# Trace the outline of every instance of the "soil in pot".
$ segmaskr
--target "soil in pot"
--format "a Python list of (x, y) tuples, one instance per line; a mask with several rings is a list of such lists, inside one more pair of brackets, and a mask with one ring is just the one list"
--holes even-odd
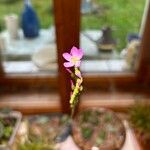
[(122, 146), (125, 140), (125, 130), (124, 126), (122, 122), (116, 115), (116, 114), (109, 110), (97, 108), (93, 108), (91, 109), (87, 109), (81, 112), (76, 116), (74, 121), (73, 124), (73, 137), (75, 141), (79, 147), (84, 150), (91, 150), (92, 147), (95, 146), (99, 148), (101, 150), (119, 150)]

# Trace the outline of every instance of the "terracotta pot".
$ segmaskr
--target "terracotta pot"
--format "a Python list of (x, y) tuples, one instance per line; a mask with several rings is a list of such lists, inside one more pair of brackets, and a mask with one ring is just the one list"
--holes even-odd
[[(109, 110), (102, 108), (90, 108), (82, 111), (76, 116), (73, 122), (72, 128), (72, 132), (75, 143), (82, 149), (85, 150), (92, 150), (90, 149), (94, 146), (96, 146), (101, 150), (120, 150), (123, 145), (124, 144), (126, 135), (125, 128), (121, 120), (117, 117), (115, 113), (110, 110)], [(96, 115), (98, 116), (97, 119), (94, 119)], [(86, 118), (84, 115), (87, 113)], [(87, 128), (88, 130), (86, 131), (85, 129)], [(91, 136), (89, 136), (91, 131)], [(83, 130), (84, 128), (84, 132)]]

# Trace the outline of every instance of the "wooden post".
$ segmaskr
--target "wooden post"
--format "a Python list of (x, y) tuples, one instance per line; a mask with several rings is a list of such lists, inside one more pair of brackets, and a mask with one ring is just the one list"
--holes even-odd
[(145, 24), (147, 17), (149, 7), (150, 1), (148, 0), (146, 0), (143, 14), (142, 18), (141, 27), (139, 32), (140, 36), (142, 36), (145, 26)]
[(3, 76), (4, 72), (3, 72), (2, 59), (1, 50), (0, 53), (0, 77)]
[(138, 71), (138, 78), (140, 81), (144, 81), (147, 77), (146, 75), (147, 75), (148, 70), (150, 66), (150, 43), (149, 39), (150, 31), (150, 3), (147, 3), (148, 6), (146, 7), (148, 7), (147, 14), (145, 14), (145, 25), (143, 22), (143, 27), (144, 25), (143, 29), (141, 45), (140, 54), (140, 58), (138, 62), (139, 62), (138, 67), (139, 68)]
[(71, 46), (75, 46), (79, 47), (79, 42), (80, 22), (80, 0), (54, 0), (54, 9), (56, 33), (57, 48), (58, 54), (58, 78), (59, 78), (58, 81), (60, 91), (61, 101), (62, 111), (65, 113), (70, 113), (70, 106), (69, 101), (71, 88), (70, 85), (70, 77), (68, 73), (66, 71), (63, 65), (64, 61), (63, 57), (62, 56), (63, 53), (69, 51), (73, 47)]
[(0, 77), (4, 75), (1, 63), (0, 66)]

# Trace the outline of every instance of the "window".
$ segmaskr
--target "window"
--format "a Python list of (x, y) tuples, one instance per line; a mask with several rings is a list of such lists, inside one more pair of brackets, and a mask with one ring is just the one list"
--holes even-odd
[[(40, 86), (46, 85), (52, 87), (56, 87), (60, 89), (61, 100), (61, 104), (64, 112), (69, 112), (69, 105), (68, 101), (70, 94), (70, 86), (68, 80), (69, 80), (69, 76), (63, 67), (63, 63), (64, 61), (62, 57), (63, 52), (70, 49), (72, 45), (79, 46), (80, 19), (80, 0), (71, 0), (73, 1), (67, 0), (54, 0), (54, 9), (55, 17), (56, 33), (58, 56), (58, 72), (59, 84), (57, 84), (57, 76), (49, 74), (45, 75), (41, 74), (31, 75), (26, 74), (25, 76), (23, 75), (17, 76), (19, 75), (8, 75), (4, 73), (3, 76), (1, 75), (0, 81), (1, 87), (4, 85), (10, 86), (15, 86), (17, 85), (21, 87), (24, 86), (30, 86), (34, 87), (35, 85)], [(146, 20), (140, 49), (140, 57), (138, 61), (138, 68), (136, 72), (120, 72), (118, 73), (114, 72), (106, 73), (108, 72), (98, 73), (96, 72), (91, 74), (91, 72), (84, 72), (84, 85), (87, 89), (97, 87), (95, 88), (101, 87), (106, 88), (111, 87), (112, 84), (121, 89), (130, 89), (135, 87), (140, 88), (141, 87), (140, 83), (148, 83), (149, 79), (148, 77), (149, 71), (149, 63), (150, 58), (149, 51), (150, 47), (149, 42), (150, 27), (149, 29), (150, 24), (149, 19), (150, 21), (150, 10), (149, 8), (146, 16)], [(142, 77), (144, 73), (144, 78)], [(148, 5), (149, 7), (149, 2)]]
[[(131, 1), (126, 1), (125, 6), (122, 1), (110, 1), (112, 0), (106, 1), (90, 1), (83, 0), (81, 4), (81, 30), (80, 34), (82, 38), (80, 38), (80, 42), (81, 46), (85, 51), (86, 56), (85, 57), (85, 62), (83, 62), (83, 66), (81, 68), (83, 71), (85, 78), (85, 82), (86, 86), (99, 87), (106, 87), (104, 88), (111, 87), (108, 89), (113, 89), (117, 90), (117, 87), (124, 87), (128, 88), (136, 85), (140, 77), (141, 70), (146, 70), (144, 69), (148, 64), (144, 67), (138, 65), (143, 63), (141, 63), (141, 56), (143, 60), (145, 54), (141, 54), (146, 51), (143, 47), (138, 44), (138, 52), (133, 55), (135, 57), (128, 56), (128, 52), (126, 56), (122, 56), (125, 47), (128, 51), (132, 46), (132, 44), (130, 48), (128, 43), (127, 45), (127, 37), (129, 38), (133, 36), (134, 38), (138, 38), (137, 35), (140, 35), (141, 39), (141, 45), (145, 45), (144, 42), (145, 32), (143, 36), (143, 28), (147, 28), (145, 22), (147, 15), (149, 5), (149, 1), (138, 1), (134, 6), (134, 10), (137, 10), (136, 13), (132, 12), (131, 6), (133, 5)], [(108, 50), (106, 53), (106, 50), (99, 50), (98, 45), (94, 44), (96, 36), (100, 35), (102, 32), (100, 28), (107, 31), (111, 29), (112, 37), (110, 38), (116, 39), (116, 45), (114, 50)], [(132, 16), (128, 17), (130, 11), (126, 12), (127, 7), (131, 8)], [(102, 42), (104, 38), (100, 38), (100, 42)], [(128, 27), (124, 26), (127, 21)], [(98, 15), (100, 12), (99, 11), (103, 14)], [(136, 34), (131, 34), (135, 32)], [(103, 46), (105, 44), (100, 44)], [(124, 5), (123, 7), (120, 5)]]
[[(55, 30), (53, 18), (53, 7), (52, 0), (39, 1), (33, 0), (31, 5), (27, 3), (29, 2), (25, 2), (17, 0), (9, 4), (6, 2), (2, 1), (0, 7), (1, 11), (0, 16), (1, 34), (1, 49), (3, 65), (3, 69), (5, 74), (44, 74), (51, 74), (56, 76), (57, 72), (57, 59), (55, 37)], [(31, 30), (32, 27), (34, 27), (34, 30)], [(30, 10), (29, 15), (28, 14)]]
[[(0, 83), (2, 86), (1, 90), (13, 90), (18, 88), (23, 89), (25, 87), (30, 90), (35, 88), (44, 89), (48, 88), (49, 92), (52, 87), (56, 89), (57, 85), (57, 54), (55, 38), (55, 33), (53, 7), (53, 1), (51, 0), (40, 1), (32, 0), (32, 7), (36, 13), (38, 17), (40, 24), (39, 36), (34, 38), (25, 38), (21, 29), (22, 15), (25, 8), (23, 1), (17, 0), (8, 3), (4, 1), (0, 2), (0, 10), (1, 8), (0, 16), (0, 24), (1, 28), (0, 32), (1, 58), (1, 70), (0, 68), (1, 76)], [(7, 30), (9, 27), (11, 31), (11, 27), (9, 24), (9, 20), (11, 24), (16, 23), (16, 27), (17, 29), (15, 33), (11, 33)], [(16, 34), (17, 36), (13, 38), (10, 37), (10, 34)]]
[[(80, 6), (79, 1), (72, 1), (70, 2), (65, 0), (60, 2), (56, 1), (55, 2), (56, 23), (57, 37), (57, 45), (59, 50), (59, 54), (58, 58), (60, 62), (59, 65), (60, 72), (61, 71), (59, 75), (60, 75), (59, 79), (60, 79), (62, 84), (60, 84), (61, 94), (62, 98), (63, 108), (67, 108), (65, 109), (66, 111), (69, 106), (68, 107), (69, 91), (68, 93), (69, 85), (64, 84), (68, 82), (68, 76), (64, 70), (62, 68), (63, 60), (61, 56), (61, 55), (66, 49), (70, 49), (72, 45), (78, 46), (79, 36), (79, 28), (78, 23), (79, 25), (80, 11)], [(145, 82), (144, 80), (146, 80), (148, 74), (147, 70), (149, 65), (149, 52), (145, 49), (149, 49), (148, 34), (150, 31), (149, 26), (149, 22), (150, 12), (149, 14), (150, 9), (149, 8), (145, 16), (146, 17), (146, 21), (144, 26), (145, 28), (143, 32), (142, 40), (140, 50), (140, 57), (138, 60), (138, 64), (139, 62), (138, 68), (136, 72), (122, 72), (118, 73), (112, 72), (108, 74), (109, 73), (100, 73), (102, 74), (96, 73), (84, 73), (84, 85), (87, 89), (97, 87), (95, 88), (102, 87), (108, 88), (111, 87), (113, 89), (117, 87), (119, 90), (122, 89), (130, 90), (131, 89), (138, 89), (142, 86), (140, 83), (141, 81)], [(145, 71), (145, 79), (143, 80), (143, 74)], [(147, 6), (149, 6), (149, 2), (147, 2)], [(94, 67), (97, 68), (96, 64)], [(69, 34), (64, 34), (64, 33), (68, 33)], [(75, 38), (70, 38), (70, 37), (74, 37)]]
[(104, 1), (106, 0), (81, 0), (81, 22), (80, 41), (81, 47), (83, 47), (85, 55), (84, 60), (82, 67), (83, 72), (90, 73), (99, 73), (106, 72), (104, 73), (121, 72), (131, 72), (135, 71), (136, 59), (138, 56), (138, 49), (139, 49), (141, 33), (140, 34), (141, 22), (145, 5), (145, 1), (141, 0), (136, 1), (136, 3), (130, 0), (125, 1), (115, 0), (117, 1), (110, 0)]

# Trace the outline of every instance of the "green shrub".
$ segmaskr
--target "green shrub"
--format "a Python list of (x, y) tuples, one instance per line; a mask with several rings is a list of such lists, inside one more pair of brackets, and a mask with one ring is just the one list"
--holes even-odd
[(150, 134), (150, 106), (145, 104), (136, 104), (135, 106), (131, 108), (129, 112), (130, 118), (130, 120), (133, 126), (139, 130), (146, 133), (149, 132)]

